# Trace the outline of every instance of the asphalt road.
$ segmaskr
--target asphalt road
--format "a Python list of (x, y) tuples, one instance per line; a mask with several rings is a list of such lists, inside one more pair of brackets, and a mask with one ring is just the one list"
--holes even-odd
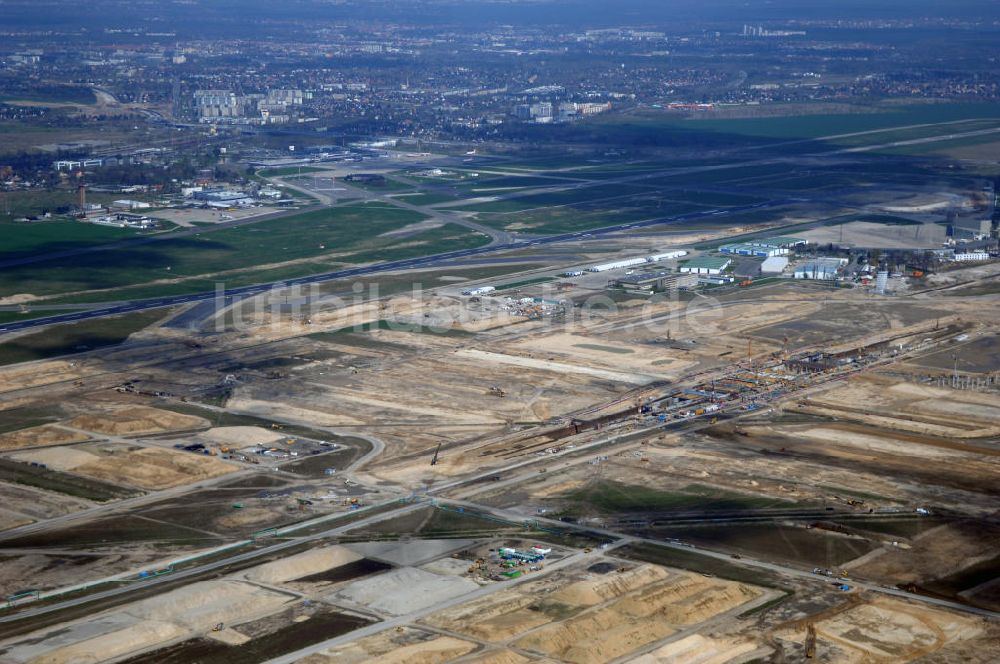
[(434, 267), (457, 259), (577, 240), (620, 232), (628, 229), (678, 223), (787, 204), (790, 200), (777, 200), (719, 210), (700, 211), (583, 231), (488, 245), (483, 247), (459, 250), (421, 257), (391, 261), (282, 281), (251, 285), (218, 292), (206, 292), (133, 301), (89, 310), (9, 323), (0, 328), (0, 333), (25, 330), (54, 324), (72, 322), (210, 300), (217, 297), (239, 298), (257, 295), (273, 289), (317, 283), (409, 269)]

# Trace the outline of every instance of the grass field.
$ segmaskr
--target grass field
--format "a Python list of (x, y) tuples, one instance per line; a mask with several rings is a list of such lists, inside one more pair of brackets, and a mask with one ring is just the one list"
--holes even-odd
[(41, 251), (50, 252), (99, 245), (130, 237), (137, 236), (137, 231), (74, 221), (47, 221), (27, 224), (21, 223), (0, 223), (0, 262), (16, 258), (35, 254)]
[(774, 499), (751, 496), (700, 485), (689, 485), (678, 491), (664, 491), (646, 486), (632, 485), (606, 480), (601, 480), (563, 496), (579, 507), (589, 507), (603, 513), (610, 514), (697, 510), (708, 510), (717, 511), (762, 509), (780, 507), (793, 507), (794, 503)]
[(46, 103), (57, 104), (94, 104), (97, 100), (90, 87), (69, 85), (49, 85), (39, 84), (27, 90), (20, 91), (0, 92), (0, 102), (36, 102), (42, 105)]
[(337, 270), (351, 264), (381, 262), (481, 246), (490, 242), (486, 236), (453, 224), (447, 225), (409, 236), (403, 240), (384, 238), (372, 238), (370, 242), (359, 242), (353, 245), (364, 250), (328, 258), (318, 257), (314, 260), (305, 260), (266, 267), (250, 264), (214, 278), (195, 277), (170, 283), (153, 283), (55, 298), (49, 301), (55, 303), (86, 303), (128, 300), (214, 291), (219, 284), (227, 288), (279, 281), (314, 275)]
[(139, 331), (158, 321), (167, 313), (163, 310), (151, 310), (143, 312), (120, 316), (82, 321), (74, 323), (61, 324), (21, 336), (0, 344), (0, 365), (5, 365), (48, 358), (117, 345), (123, 341), (131, 334)]
[[(77, 201), (77, 195), (75, 191), (60, 189), (56, 190), (39, 190), (4, 192), (0, 192), (0, 214), (9, 210), (10, 214), (6, 216), (0, 216), (0, 221), (11, 221), (19, 217), (31, 215), (41, 215), (45, 210), (54, 214), (58, 208), (73, 206)], [(123, 194), (87, 191), (87, 201), (91, 203), (109, 204), (115, 200), (123, 198)], [(133, 194), (128, 197), (140, 200), (153, 200), (148, 197)], [(52, 222), (40, 222), (43, 224)]]
[[(164, 240), (139, 247), (126, 248), (11, 268), (0, 272), (0, 295), (19, 293), (50, 295), (93, 289), (113, 288), (147, 283), (153, 281), (267, 266), (339, 252), (352, 252), (390, 247), (399, 241), (377, 236), (423, 219), (421, 215), (395, 207), (377, 204), (358, 204), (333, 209), (312, 211), (292, 216), (195, 236)], [(48, 251), (50, 246), (36, 243), (34, 251)], [(58, 239), (52, 239), (54, 246), (62, 246)]]
[[(685, 132), (728, 134), (771, 139), (814, 139), (820, 137), (921, 124), (948, 122), (971, 119), (1000, 119), (1000, 103), (941, 103), (937, 104), (874, 105), (859, 108), (860, 112), (730, 119), (687, 119), (675, 116), (649, 117), (641, 121), (636, 120), (632, 126), (644, 128), (682, 128)], [(874, 136), (863, 141), (875, 142)]]

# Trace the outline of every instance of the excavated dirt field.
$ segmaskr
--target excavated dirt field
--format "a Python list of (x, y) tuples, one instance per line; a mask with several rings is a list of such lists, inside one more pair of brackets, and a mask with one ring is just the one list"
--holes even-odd
[(120, 436), (154, 434), (175, 431), (184, 431), (204, 428), (208, 426), (208, 422), (201, 418), (144, 406), (135, 406), (112, 411), (79, 415), (66, 424), (75, 428), (97, 433)]
[(310, 576), (352, 563), (361, 559), (360, 555), (344, 547), (338, 546), (332, 546), (310, 550), (306, 552), (255, 567), (245, 574), (246, 580), (272, 585), (278, 585)]
[[(390, 630), (343, 645), (331, 648), (318, 654), (301, 659), (299, 664), (366, 664), (370, 662), (376, 662), (387, 664), (437, 664), (450, 661), (472, 652), (478, 648), (477, 644), (450, 636), (437, 635), (409, 628), (399, 630)], [(508, 662), (515, 664), (519, 659), (500, 659), (496, 660), (473, 660), (499, 664)]]
[(492, 643), (501, 643), (513, 639), (514, 647), (562, 661), (588, 663), (607, 662), (667, 636), (684, 627), (697, 624), (768, 595), (767, 591), (756, 587), (655, 566), (624, 563), (620, 570), (601, 574), (565, 570), (432, 615), (423, 621), (430, 625)]
[(47, 448), (16, 453), (13, 458), (26, 462), (44, 463), (49, 467), (98, 480), (151, 490), (165, 489), (191, 483), (237, 471), (237, 466), (212, 457), (162, 448), (145, 448), (114, 444), (91, 444), (84, 446)]
[(268, 445), (281, 440), (287, 436), (278, 432), (260, 427), (244, 426), (233, 426), (231, 427), (215, 427), (199, 434), (199, 437), (218, 444), (242, 447), (254, 445)]
[(630, 664), (725, 664), (753, 652), (758, 647), (752, 640), (718, 639), (695, 634), (666, 644), (646, 654), (629, 660)]
[(466, 578), (437, 574), (419, 568), (403, 567), (389, 572), (351, 583), (327, 599), (334, 603), (352, 605), (369, 608), (388, 615), (400, 615), (428, 608), (436, 604), (475, 590), (480, 587), (473, 581)]
[(982, 438), (1000, 435), (1000, 395), (903, 383), (886, 376), (866, 375), (852, 378), (847, 384), (816, 395), (799, 403), (796, 410), (818, 415), (854, 420), (884, 427), (951, 438)]
[(31, 662), (39, 664), (69, 664), (106, 661), (141, 650), (208, 632), (218, 623), (237, 624), (277, 612), (292, 599), (289, 595), (246, 583), (227, 579), (197, 583), (156, 597), (132, 603), (122, 610), (18, 637), (0, 644), (0, 653), (10, 662)]
[[(975, 618), (923, 607), (900, 601), (879, 597), (872, 602), (854, 606), (815, 621), (818, 660), (839, 664), (870, 662), (909, 662), (934, 653), (949, 645), (976, 637), (982, 630), (981, 622)], [(804, 628), (777, 632), (778, 639), (801, 643), (805, 637)]]
[(87, 441), (91, 437), (85, 433), (71, 430), (54, 425), (46, 424), (0, 435), (0, 452), (28, 448), (55, 445), (63, 445)]
[(0, 596), (7, 596), (25, 588), (27, 579), (39, 583), (32, 583), (31, 588), (44, 590), (72, 585), (80, 582), (82, 576), (98, 577), (116, 574), (126, 569), (136, 568), (163, 558), (163, 553), (151, 550), (141, 554), (97, 554), (70, 552), (57, 552), (49, 554), (35, 553), (7, 556), (0, 554)]
[(26, 523), (60, 516), (91, 507), (92, 503), (86, 500), (18, 484), (0, 482), (0, 529), (5, 529)]

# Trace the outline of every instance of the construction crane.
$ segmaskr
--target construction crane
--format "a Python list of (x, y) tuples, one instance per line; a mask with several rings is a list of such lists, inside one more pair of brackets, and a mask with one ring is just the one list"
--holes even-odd
[(441, 447), (441, 443), (439, 443), (432, 458), (431, 462), (431, 466), (437, 465), (439, 456), (439, 454)]

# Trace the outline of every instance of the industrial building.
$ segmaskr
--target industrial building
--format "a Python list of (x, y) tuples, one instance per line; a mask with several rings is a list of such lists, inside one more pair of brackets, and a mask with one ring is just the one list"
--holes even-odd
[(484, 286), (465, 290), (461, 291), (463, 295), (468, 296), (476, 296), (488, 294), (496, 291), (496, 288), (492, 286)]
[(644, 264), (648, 262), (646, 258), (644, 257), (638, 258), (626, 259), (614, 262), (596, 265), (585, 268), (589, 272), (600, 272), (617, 269), (631, 267)]
[(698, 283), (705, 285), (726, 285), (734, 283), (736, 281), (735, 277), (723, 275), (705, 275), (703, 276), (696, 277)]
[(747, 243), (753, 246), (785, 248), (793, 248), (799, 246), (807, 245), (808, 241), (804, 239), (788, 236), (774, 236), (757, 240), (752, 240)]
[(845, 258), (819, 258), (802, 264), (795, 268), (794, 278), (799, 279), (832, 280), (838, 278), (840, 269), (849, 261)]
[(245, 207), (255, 204), (255, 199), (251, 196), (244, 192), (228, 190), (213, 189), (192, 192), (192, 197), (194, 200), (201, 201), (212, 207)]
[(681, 274), (665, 272), (652, 272), (629, 275), (613, 281), (610, 285), (631, 291), (648, 292), (666, 291), (691, 288), (697, 285), (697, 277), (693, 274)]
[(684, 250), (675, 250), (673, 251), (651, 255), (646, 258), (647, 262), (655, 262), (663, 260), (670, 260), (686, 256), (688, 252)]
[(112, 201), (111, 208), (117, 210), (124, 210), (128, 211), (140, 209), (148, 209), (152, 207), (150, 203), (128, 199), (122, 199)]
[(729, 268), (732, 263), (732, 259), (727, 257), (710, 257), (706, 256), (693, 258), (679, 268), (680, 273), (687, 273), (717, 275)]
[(769, 246), (761, 246), (748, 243), (741, 244), (723, 245), (718, 249), (722, 253), (742, 256), (763, 257), (783, 256), (789, 254), (789, 249), (785, 247)]
[(969, 251), (965, 252), (956, 252), (953, 256), (952, 260), (959, 262), (967, 262), (984, 261), (989, 260), (990, 256), (986, 251)]
[[(654, 263), (659, 261), (676, 259), (687, 255), (689, 253), (684, 250), (672, 250), (674, 251), (650, 255), (645, 257), (626, 259), (609, 263), (596, 265), (585, 268), (589, 272), (599, 272), (636, 266), (648, 263)], [(579, 276), (573, 273), (564, 273), (564, 276)]]

